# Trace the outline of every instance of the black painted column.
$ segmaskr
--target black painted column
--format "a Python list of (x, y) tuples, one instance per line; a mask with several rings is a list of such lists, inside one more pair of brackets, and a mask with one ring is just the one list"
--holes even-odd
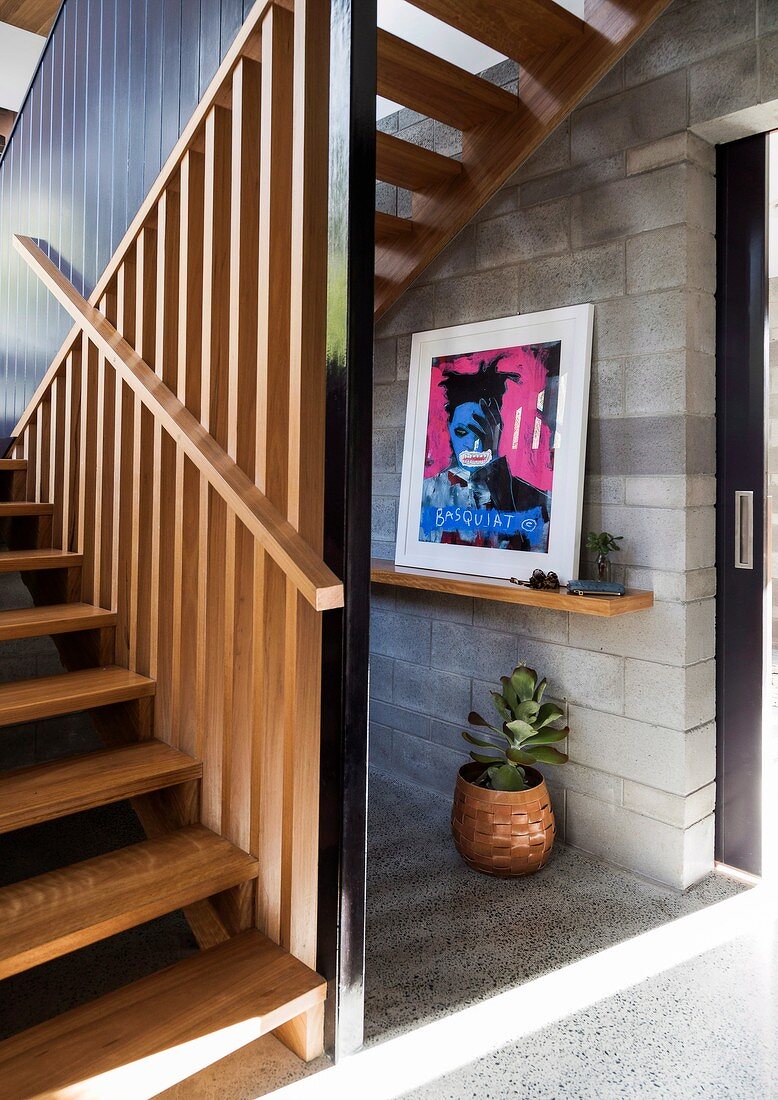
[(321, 773), (319, 928), (319, 971), (329, 980), (325, 1044), (330, 1055), (338, 1059), (362, 1046), (364, 1015), (364, 949), (367, 788), (367, 691), (369, 636), (373, 309), (375, 174), (376, 0), (332, 0), (330, 139), (330, 160), (325, 521), (325, 560), (346, 585), (344, 610), (324, 615), (323, 718)]
[[(767, 135), (758, 135), (717, 148), (717, 571), (717, 764), (716, 859), (756, 875), (761, 871), (761, 801), (765, 642), (765, 535), (771, 519), (765, 515), (766, 454), (765, 413), (767, 317)], [(749, 511), (752, 516), (753, 539), (749, 539)], [(741, 538), (735, 545), (739, 511)]]

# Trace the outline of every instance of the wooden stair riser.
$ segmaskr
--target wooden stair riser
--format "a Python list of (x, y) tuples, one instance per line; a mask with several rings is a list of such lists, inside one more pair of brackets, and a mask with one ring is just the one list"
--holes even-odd
[(0, 501), (0, 519), (12, 519), (18, 517), (40, 517), (53, 515), (53, 505), (46, 503), (40, 503), (28, 500), (9, 502)]
[[(91, 632), (114, 629), (116, 619), (115, 613), (83, 603), (67, 604), (0, 611), (0, 642), (26, 638), (51, 636), (65, 633), (70, 634), (87, 631)], [(98, 663), (110, 663), (110, 661), (102, 661)]]
[(26, 768), (0, 776), (0, 834), (86, 810), (183, 784), (197, 783), (202, 774), (202, 765), (159, 741), (141, 743)]
[(81, 568), (82, 560), (82, 555), (55, 549), (47, 550), (43, 548), (16, 548), (8, 551), (0, 551), (0, 574), (19, 572), (24, 574), (47, 571), (71, 572)]
[(155, 682), (114, 666), (88, 669), (23, 681), (0, 684), (0, 726), (10, 726), (88, 710), (109, 705), (122, 704), (153, 695)]
[(201, 826), (194, 826), (125, 848), (0, 889), (0, 979), (9, 976), (255, 878), (258, 862)]
[[(265, 1034), (313, 1013), (319, 1021), (327, 986), (321, 978), (257, 932), (249, 932), (220, 947), (200, 953), (165, 970), (76, 1009), (0, 1044), (0, 1070), (5, 1100), (29, 1100), (38, 1096), (125, 1097), (141, 1100), (152, 1097)], [(310, 1051), (311, 1057), (320, 1052), (319, 1044)]]

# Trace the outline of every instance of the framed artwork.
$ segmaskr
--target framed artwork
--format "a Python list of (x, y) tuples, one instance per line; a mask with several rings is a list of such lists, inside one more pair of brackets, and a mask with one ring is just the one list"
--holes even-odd
[(593, 318), (593, 306), (581, 305), (419, 333), (413, 335), (396, 552), (396, 564), (491, 577), (528, 579), (535, 568), (556, 571), (562, 583), (577, 576), (579, 551)]

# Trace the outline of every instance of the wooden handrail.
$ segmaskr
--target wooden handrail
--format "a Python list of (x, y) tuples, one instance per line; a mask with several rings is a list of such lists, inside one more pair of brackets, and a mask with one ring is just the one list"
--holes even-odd
[(227, 454), (103, 315), (80, 294), (30, 237), (15, 235), (14, 247), (146, 407), (172, 438), (310, 604), (319, 612), (343, 606), (343, 584), (287, 520)]

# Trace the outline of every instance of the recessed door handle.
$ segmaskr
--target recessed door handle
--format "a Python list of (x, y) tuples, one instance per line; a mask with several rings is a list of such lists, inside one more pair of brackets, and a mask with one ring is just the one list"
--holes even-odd
[(754, 525), (753, 502), (753, 491), (735, 491), (735, 556), (734, 563), (736, 569), (754, 569), (753, 545)]

